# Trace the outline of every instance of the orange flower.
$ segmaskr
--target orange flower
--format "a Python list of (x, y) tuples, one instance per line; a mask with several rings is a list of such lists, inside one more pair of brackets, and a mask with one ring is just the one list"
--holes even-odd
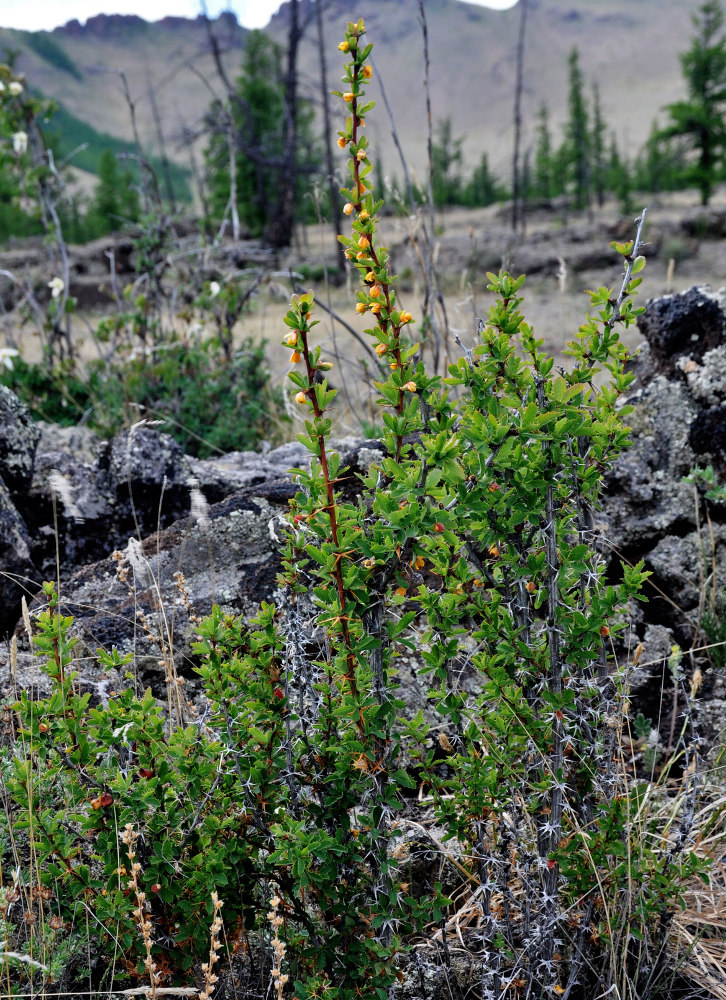
[(347, 216), (351, 215), (353, 211), (354, 207), (352, 203), (346, 203), (343, 207), (342, 212)]
[(411, 322), (412, 318), (413, 318), (411, 313), (407, 311), (402, 311), (399, 315), (399, 319), (400, 323), (405, 324)]
[(372, 67), (369, 65), (364, 65), (362, 70), (362, 74), (364, 78), (369, 79), (372, 77)]
[(290, 358), (290, 364), (297, 364), (301, 359), (301, 354), (297, 351), (293, 351)]
[(346, 137), (340, 136), (337, 141), (338, 146), (342, 149), (346, 148), (347, 142)]
[(364, 251), (360, 251), (356, 254), (356, 258), (359, 262), (360, 261), (367, 259), (367, 255)]
[(424, 557), (420, 556), (417, 556), (412, 564), (415, 570), (418, 570), (424, 567), (425, 563)]
[(295, 401), (300, 404), (305, 404), (307, 401), (307, 394), (303, 391), (299, 391), (295, 397)]
[(402, 597), (406, 595), (407, 588), (403, 586), (400, 586), (395, 589), (394, 593), (398, 596)]
[(388, 348), (386, 344), (378, 343), (375, 349), (376, 354), (380, 357), (387, 353)]

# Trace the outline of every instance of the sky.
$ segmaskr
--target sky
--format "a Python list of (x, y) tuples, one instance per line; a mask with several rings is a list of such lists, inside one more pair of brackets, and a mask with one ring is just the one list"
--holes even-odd
[[(200, 12), (200, 0), (31, 0), (0, 0), (0, 27), (30, 30), (50, 30), (75, 18), (82, 21), (99, 13), (138, 14), (151, 21), (172, 15), (194, 17)], [(281, 0), (208, 0), (207, 6), (210, 14), (215, 16), (220, 10), (231, 9), (235, 12), (240, 23), (249, 28), (264, 27), (280, 6)], [(480, 6), (498, 9), (507, 9), (515, 5), (518, 0), (467, 0), (467, 2)]]

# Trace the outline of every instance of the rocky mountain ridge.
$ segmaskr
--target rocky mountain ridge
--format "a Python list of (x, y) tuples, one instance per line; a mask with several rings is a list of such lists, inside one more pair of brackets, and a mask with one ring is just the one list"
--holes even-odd
[[(212, 94), (224, 94), (214, 67), (205, 19), (166, 18), (150, 24), (135, 16), (99, 15), (82, 24), (77, 20), (44, 35), (61, 51), (67, 66), (58, 65), (23, 33), (0, 28), (0, 44), (20, 51), (18, 65), (31, 84), (98, 130), (128, 141), (132, 135), (128, 111), (116, 70), (123, 70), (131, 84), (142, 141), (148, 152), (157, 154), (159, 142), (150, 93), (154, 96), (169, 157), (187, 167), (190, 159), (183, 137), (198, 133)], [(578, 46), (588, 87), (598, 82), (606, 120), (631, 155), (642, 145), (652, 122), (666, 104), (683, 96), (679, 59), (691, 32), (690, 18), (699, 0), (531, 0), (525, 47), (524, 102), (524, 149), (535, 144), (537, 110), (543, 100), (549, 104), (553, 133), (560, 135), (567, 117), (567, 54)], [(430, 81), (434, 120), (451, 117), (454, 136), (464, 136), (463, 151), (469, 169), (487, 151), (492, 168), (504, 178), (509, 173), (518, 7), (499, 12), (456, 0), (426, 0), (430, 48)], [(419, 124), (425, 120), (421, 34), (415, 0), (329, 0), (324, 17), (325, 51), (331, 88), (339, 76), (336, 46), (343, 25), (349, 19), (365, 16), (370, 40), (375, 43), (372, 99), (381, 101), (377, 80), (383, 80), (409, 164), (422, 176), (426, 141)], [(301, 91), (317, 101), (320, 82), (320, 56), (310, 0), (300, 0), (301, 21), (308, 27), (299, 51)], [(246, 32), (229, 13), (213, 22), (227, 72), (233, 78), (237, 73)], [(399, 161), (381, 103), (380, 112), (370, 118), (370, 139), (388, 175), (400, 173)], [(285, 2), (265, 30), (285, 47), (290, 4)], [(68, 73), (67, 60), (78, 70), (76, 75)]]

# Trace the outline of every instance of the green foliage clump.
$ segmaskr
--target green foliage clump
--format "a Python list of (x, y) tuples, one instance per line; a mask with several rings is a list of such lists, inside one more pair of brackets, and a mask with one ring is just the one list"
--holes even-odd
[(263, 346), (244, 340), (228, 359), (217, 340), (199, 342), (168, 342), (153, 352), (138, 351), (135, 356), (106, 363), (93, 360), (82, 370), (71, 361), (61, 362), (49, 370), (45, 364), (30, 364), (17, 358), (11, 371), (3, 370), (0, 379), (22, 398), (35, 418), (68, 426), (82, 421), (105, 437), (114, 435), (146, 415), (163, 421), (163, 430), (177, 440), (189, 454), (205, 457), (224, 451), (254, 449), (264, 437), (274, 436), (279, 424), (280, 395), (270, 388)]

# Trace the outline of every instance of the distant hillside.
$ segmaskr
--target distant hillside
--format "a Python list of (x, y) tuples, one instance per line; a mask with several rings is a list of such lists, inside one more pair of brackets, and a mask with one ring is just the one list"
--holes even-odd
[[(50, 33), (0, 30), (0, 48), (21, 50), (18, 65), (33, 86), (60, 102), (68, 114), (98, 131), (128, 142), (132, 138), (129, 112), (117, 70), (126, 72), (146, 154), (158, 155), (161, 147), (149, 93), (153, 88), (167, 156), (179, 166), (190, 167), (190, 154), (182, 139), (198, 135), (211, 96), (224, 94), (213, 64), (206, 27), (202, 19), (168, 18), (151, 24), (137, 17), (99, 15), (82, 24), (75, 20)], [(554, 132), (560, 131), (567, 117), (567, 53), (577, 45), (588, 82), (598, 82), (608, 123), (631, 153), (642, 145), (652, 121), (665, 104), (683, 95), (678, 55), (687, 46), (691, 31), (690, 16), (701, 0), (530, 0), (526, 45), (524, 118), (525, 145), (534, 145), (535, 117), (541, 100), (549, 104)], [(515, 48), (520, 9), (497, 12), (455, 0), (426, 0), (431, 62), (430, 75), (434, 119), (452, 117), (455, 135), (465, 135), (464, 154), (470, 166), (487, 150), (492, 167), (505, 178), (509, 169)], [(425, 117), (421, 36), (415, 0), (329, 0), (325, 9), (326, 54), (330, 88), (338, 86), (340, 59), (336, 47), (346, 21), (364, 15), (374, 49), (375, 76), (383, 79), (411, 168), (422, 175), (425, 169), (423, 124)], [(311, 23), (300, 53), (302, 89), (317, 99), (320, 60), (310, 0), (300, 0), (302, 19)], [(229, 75), (237, 74), (246, 31), (227, 13), (213, 24)], [(400, 169), (383, 103), (369, 120), (370, 138), (380, 150), (386, 174), (397, 174)], [(284, 45), (290, 4), (286, 2), (266, 30)], [(371, 96), (380, 96), (376, 85)]]

